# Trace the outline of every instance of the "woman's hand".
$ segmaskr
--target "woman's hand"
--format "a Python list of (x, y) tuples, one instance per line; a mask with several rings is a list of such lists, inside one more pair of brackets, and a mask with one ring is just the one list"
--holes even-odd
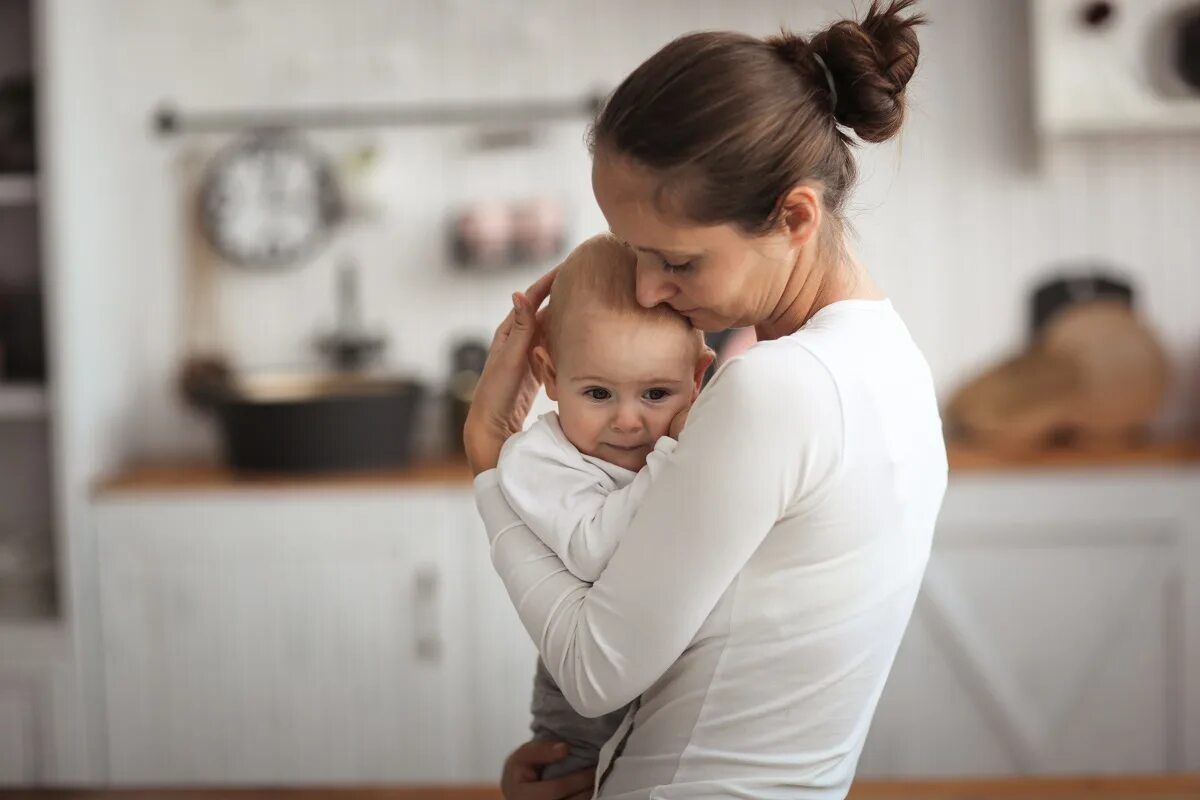
[(533, 740), (517, 748), (506, 760), (503, 771), (501, 785), (502, 794), (505, 800), (587, 800), (592, 797), (595, 774), (595, 770), (584, 770), (550, 780), (542, 781), (538, 779), (540, 768), (561, 760), (569, 754), (569, 747), (563, 743)]
[(677, 440), (686, 424), (687, 417), (690, 411), (690, 405), (680, 410), (673, 418), (669, 426), (668, 435), (672, 438)]
[(513, 293), (513, 309), (496, 330), (485, 366), (476, 386), (464, 428), (464, 449), (473, 474), (477, 475), (496, 466), (501, 448), (507, 438), (522, 429), (540, 385), (540, 380), (533, 369), (529, 356), (538, 334), (537, 311), (548, 295), (558, 268), (538, 279), (525, 293)]

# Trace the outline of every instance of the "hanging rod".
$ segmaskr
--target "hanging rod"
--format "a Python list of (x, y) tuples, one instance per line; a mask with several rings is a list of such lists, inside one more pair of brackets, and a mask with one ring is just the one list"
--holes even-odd
[(597, 93), (574, 99), (520, 102), (434, 103), (405, 106), (349, 107), (319, 107), (303, 109), (277, 110), (184, 112), (169, 103), (162, 104), (153, 114), (152, 124), (154, 132), (163, 137), (185, 134), (227, 132), (268, 128), (325, 129), (382, 127), (443, 126), (490, 124), (522, 124), (594, 116), (604, 102), (604, 95)]

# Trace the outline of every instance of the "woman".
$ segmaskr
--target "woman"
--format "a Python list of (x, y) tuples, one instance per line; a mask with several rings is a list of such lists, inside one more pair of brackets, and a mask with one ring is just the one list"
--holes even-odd
[[(805, 39), (787, 34), (764, 40), (728, 33), (693, 34), (667, 45), (625, 79), (601, 112), (593, 128), (593, 191), (614, 235), (637, 251), (637, 297), (644, 306), (668, 303), (705, 331), (754, 326), (760, 343), (722, 367), (691, 410), (674, 456), (652, 488), (604, 573), (592, 586), (573, 577), (518, 519), (499, 492), (494, 469), (502, 442), (521, 428), (538, 385), (527, 358), (551, 274), (514, 299), (514, 310), (499, 328), (463, 434), (494, 563), (549, 670), (576, 711), (590, 717), (641, 699), (601, 758), (599, 792), (604, 798), (839, 798), (846, 794), (876, 705), (915, 601), (946, 482), (945, 452), (929, 368), (890, 303), (845, 246), (842, 210), (856, 173), (847, 128), (865, 141), (885, 141), (901, 128), (906, 87), (919, 57), (910, 0), (900, 0)], [(592, 796), (590, 773), (537, 782), (537, 767), (563, 755), (547, 743), (530, 743), (510, 756), (502, 782), (509, 800)]]

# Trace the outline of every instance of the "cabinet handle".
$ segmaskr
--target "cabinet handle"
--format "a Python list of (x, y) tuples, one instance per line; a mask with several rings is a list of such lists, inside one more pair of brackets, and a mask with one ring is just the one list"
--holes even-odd
[(443, 643), (441, 638), (438, 605), (439, 577), (437, 567), (433, 565), (421, 565), (416, 570), (414, 578), (413, 621), (415, 655), (418, 662), (439, 663), (443, 652)]

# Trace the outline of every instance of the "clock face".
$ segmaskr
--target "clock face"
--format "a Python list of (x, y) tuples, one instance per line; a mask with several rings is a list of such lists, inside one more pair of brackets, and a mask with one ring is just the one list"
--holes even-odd
[(258, 133), (236, 143), (217, 155), (209, 168), (201, 189), (201, 216), (203, 231), (215, 250), (229, 262), (240, 266), (267, 267), (293, 264), (311, 255), (340, 216), (342, 205), (333, 170), (328, 162), (296, 135), (283, 132)]

